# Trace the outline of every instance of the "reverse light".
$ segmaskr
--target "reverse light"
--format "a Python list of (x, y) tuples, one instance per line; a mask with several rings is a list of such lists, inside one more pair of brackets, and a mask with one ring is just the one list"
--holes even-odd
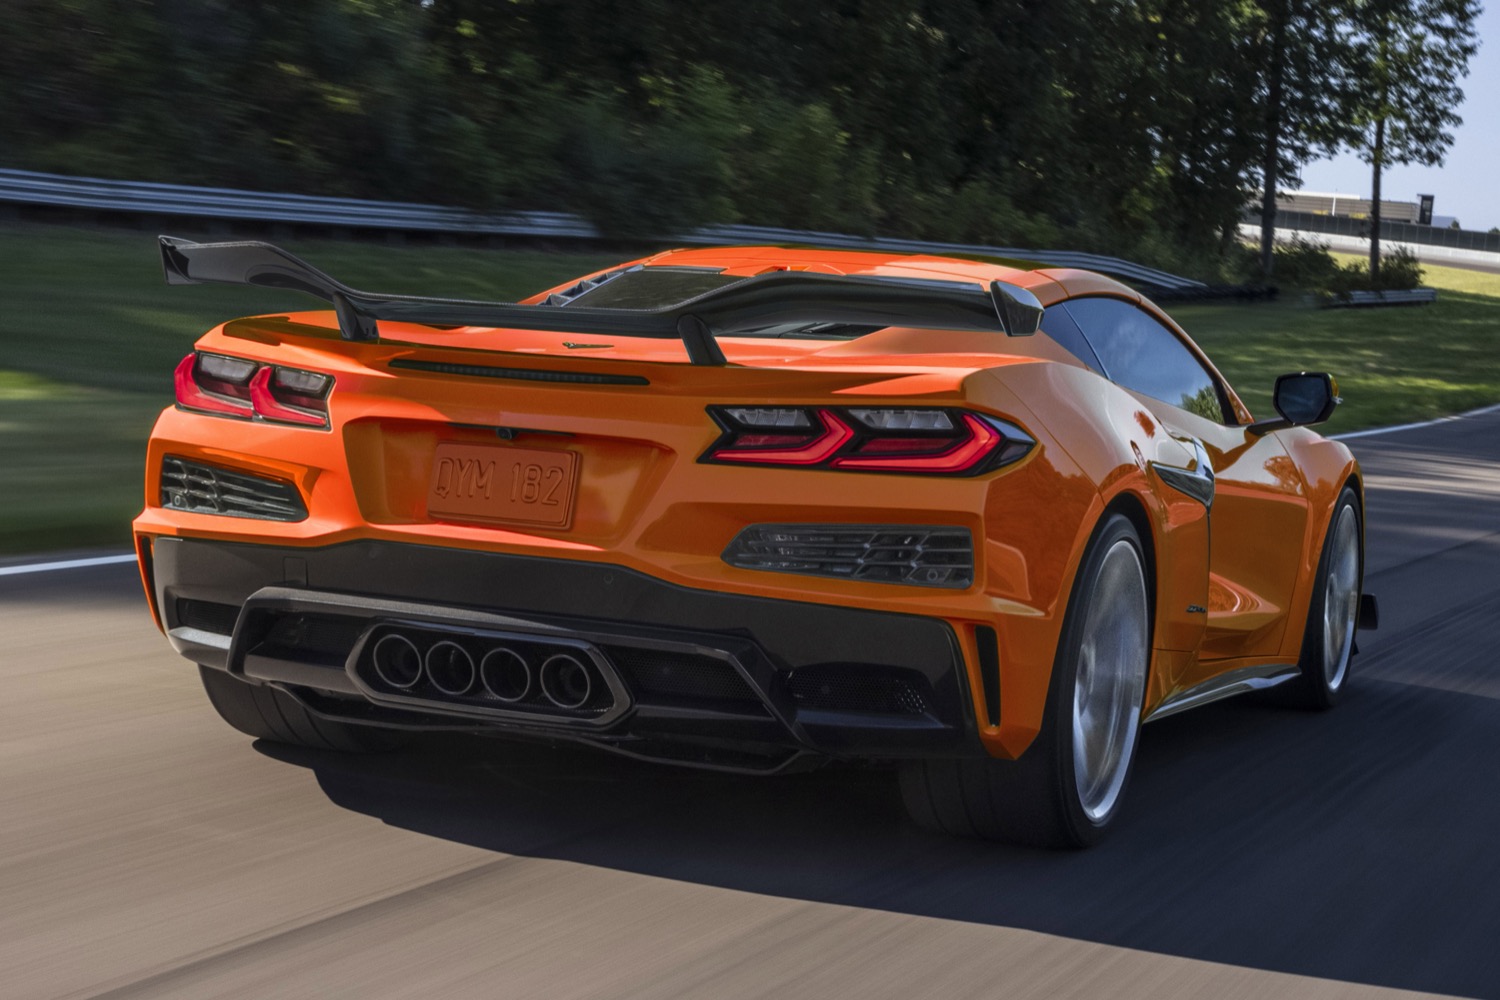
[(795, 408), (711, 407), (709, 411), (725, 432), (700, 461), (808, 466), (853, 471), (956, 475), (975, 475), (1022, 458), (1036, 442), (1022, 430), (997, 418), (961, 410), (934, 408)]
[[(256, 414), (266, 420), (322, 427), (327, 427), (327, 408), (323, 394), (332, 381), (330, 377), (305, 371), (263, 367), (250, 380), (250, 397)], [(292, 376), (294, 386), (317, 385), (316, 394), (299, 391), (286, 384), (288, 375)]]
[(889, 409), (854, 409), (849, 412), (861, 423), (870, 428), (885, 431), (913, 430), (918, 431), (950, 431), (955, 428), (951, 416), (944, 410)]
[(329, 427), (327, 398), (334, 384), (333, 377), (322, 373), (270, 365), (228, 356), (194, 351), (180, 362), (175, 373), (176, 400), (183, 408), (201, 412), (267, 421), (325, 428)]

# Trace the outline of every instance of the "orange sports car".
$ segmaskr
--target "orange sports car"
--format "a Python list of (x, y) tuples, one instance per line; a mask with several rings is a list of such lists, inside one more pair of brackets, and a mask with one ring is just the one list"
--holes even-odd
[(762, 247), (671, 250), (509, 304), (361, 293), (264, 242), (202, 244), (161, 238), (167, 281), (244, 283), (311, 293), (332, 309), (234, 320), (207, 332), (176, 369), (176, 405), (163, 411), (149, 440), (145, 508), (133, 528), (151, 610), (175, 650), (197, 664), (212, 704), (235, 729), (270, 740), (348, 751), (390, 749), (409, 731), (446, 730), (579, 743), (669, 764), (768, 774), (839, 759), (895, 765), (911, 816), (929, 829), (1045, 845), (1093, 843), (1117, 819), (1142, 723), (1240, 692), (1284, 684), (1307, 706), (1329, 707), (1345, 688), (1357, 628), (1375, 626), (1375, 602), (1364, 593), (1361, 472), (1346, 446), (1309, 431), (1339, 402), (1328, 374), (1292, 373), (1276, 381), (1276, 417), (1258, 420), (1172, 319), (1132, 289), (1093, 273), (921, 255)]

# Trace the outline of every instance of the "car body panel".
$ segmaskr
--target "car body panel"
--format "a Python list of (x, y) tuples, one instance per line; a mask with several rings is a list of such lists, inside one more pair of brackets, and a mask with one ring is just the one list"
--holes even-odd
[[(445, 329), (381, 321), (379, 342), (343, 341), (331, 312), (310, 312), (232, 320), (201, 337), (197, 350), (329, 373), (335, 379), (327, 431), (168, 409), (158, 419), (147, 451), (146, 506), (133, 525), (157, 624), (168, 626), (150, 561), (152, 545), (166, 538), (304, 551), (320, 566), (331, 546), (373, 544), (559, 560), (613, 567), (689, 591), (927, 618), (944, 624), (960, 648), (964, 695), (976, 748), (996, 757), (1019, 757), (1039, 731), (1073, 581), (1094, 528), (1109, 509), (1136, 516), (1150, 554), (1154, 584), (1153, 658), (1143, 714), (1210, 678), (1249, 664), (1295, 662), (1327, 517), (1342, 485), (1358, 474), (1347, 448), (1301, 428), (1258, 436), (1243, 403), (1186, 335), (1170, 325), (1219, 381), (1237, 424), (1221, 425), (1121, 388), (1088, 369), (1048, 337), (891, 328), (848, 340), (721, 337), (727, 367), (689, 365), (680, 341), (609, 337), (581, 343), (576, 336), (520, 330)], [(701, 463), (720, 433), (707, 408), (730, 405), (952, 407), (992, 416), (1020, 428), (1036, 442), (1022, 460), (971, 479)], [(975, 583), (960, 591), (736, 568), (722, 558), (727, 546), (747, 524), (827, 523), (967, 527), (975, 541)], [(924, 256), (770, 247), (673, 251), (642, 260), (643, 266), (712, 267), (747, 276), (775, 269), (942, 280), (1005, 281), (1032, 291), (1044, 306), (1082, 295), (1108, 295), (1172, 321), (1137, 293), (1105, 277), (1069, 269), (1022, 270), (986, 262)], [(530, 452), (571, 452), (579, 470), (571, 519), (564, 527), (433, 518), (426, 507), (439, 445), (481, 449), (498, 460)], [(168, 454), (292, 482), (306, 502), (308, 517), (290, 524), (165, 509), (156, 482)], [(649, 385), (581, 385), (458, 376), (391, 367), (412, 359), (439, 364), (501, 366), (538, 372), (603, 372), (645, 380)], [(1191, 469), (1195, 440), (1210, 455), (1218, 486), (1211, 508), (1163, 480), (1160, 469)], [(998, 652), (999, 720), (991, 723), (978, 636), (993, 628)], [(571, 282), (525, 300), (541, 303)]]

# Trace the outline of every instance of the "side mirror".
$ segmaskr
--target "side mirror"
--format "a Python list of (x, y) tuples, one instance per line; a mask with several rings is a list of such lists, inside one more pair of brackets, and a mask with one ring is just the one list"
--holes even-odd
[(1280, 375), (1276, 381), (1273, 396), (1273, 404), (1281, 418), (1255, 422), (1248, 429), (1253, 434), (1263, 434), (1273, 430), (1321, 423), (1327, 420), (1341, 401), (1336, 381), (1331, 374), (1302, 372)]

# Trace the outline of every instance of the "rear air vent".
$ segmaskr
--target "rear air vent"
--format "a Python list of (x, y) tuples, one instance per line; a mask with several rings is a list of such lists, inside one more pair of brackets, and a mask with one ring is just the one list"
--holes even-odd
[(179, 626), (222, 635), (231, 635), (240, 610), (238, 605), (179, 598), (176, 603), (176, 618)]
[(638, 386), (651, 384), (647, 378), (633, 375), (498, 367), (405, 359), (397, 359), (390, 362), (390, 367), (431, 373), (484, 378), (540, 382)]
[(252, 651), (258, 655), (299, 662), (311, 662), (327, 665), (342, 665), (367, 623), (363, 619), (347, 616), (307, 614), (289, 614), (274, 620)]
[(297, 489), (292, 483), (232, 471), (167, 455), (163, 460), (160, 481), (160, 502), (163, 507), (181, 511), (290, 522), (305, 520), (309, 515)]
[(963, 589), (971, 585), (974, 574), (972, 537), (968, 529), (936, 526), (814, 525), (757, 525), (744, 529), (725, 550), (722, 558), (731, 565), (741, 568), (856, 579), (862, 581)]
[(918, 673), (896, 670), (875, 670), (855, 665), (801, 668), (789, 675), (788, 688), (798, 708), (828, 711), (847, 711), (903, 715), (920, 715), (928, 712), (930, 685)]
[(734, 667), (721, 658), (671, 651), (623, 646), (605, 646), (605, 650), (639, 700), (653, 702), (672, 701), (740, 703), (735, 708), (752, 707), (759, 712), (761, 701)]

